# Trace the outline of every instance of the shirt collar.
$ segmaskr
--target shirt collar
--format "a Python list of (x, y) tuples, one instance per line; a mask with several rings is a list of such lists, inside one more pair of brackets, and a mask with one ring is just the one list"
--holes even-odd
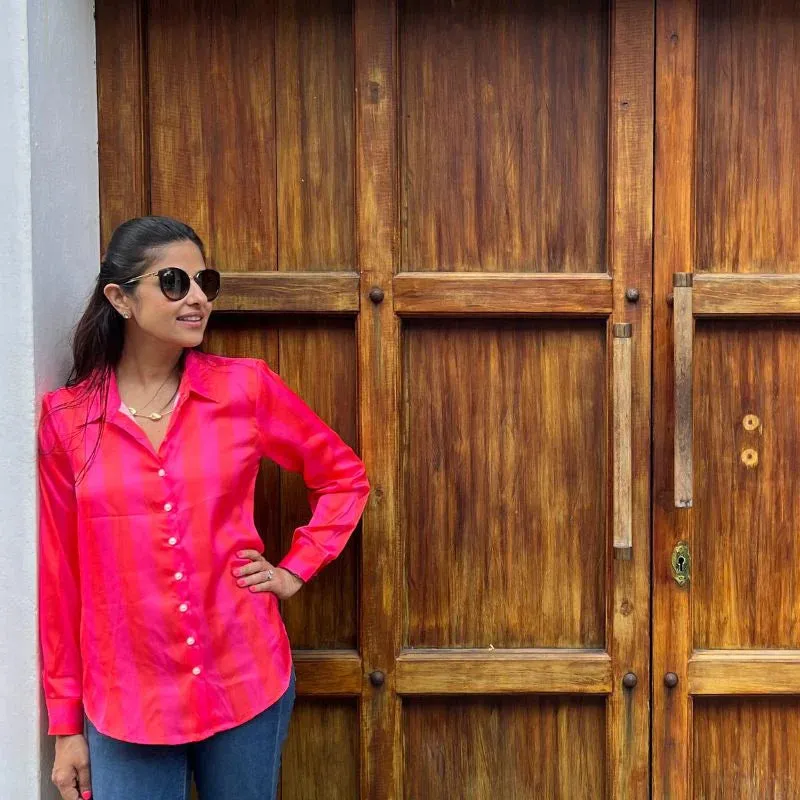
[[(214, 402), (219, 402), (219, 397), (205, 358), (205, 354), (192, 349), (186, 351), (184, 367), (178, 392), (178, 400), (185, 395), (194, 394)], [(87, 422), (94, 422), (104, 414), (106, 422), (111, 420), (118, 411), (121, 401), (115, 373), (113, 369), (109, 373), (107, 396), (105, 402), (98, 391), (92, 393), (87, 416)]]

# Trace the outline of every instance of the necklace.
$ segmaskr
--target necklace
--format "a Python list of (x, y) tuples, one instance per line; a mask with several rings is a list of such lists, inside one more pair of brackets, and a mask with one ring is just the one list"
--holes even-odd
[[(157, 412), (153, 412), (149, 414), (140, 414), (135, 408), (128, 406), (131, 415), (149, 419), (153, 421), (158, 421), (167, 414), (168, 414), (172, 411), (164, 413), (164, 409), (172, 400), (175, 396), (179, 387), (177, 387), (174, 393), (163, 407)], [(142, 407), (143, 409), (150, 405), (160, 392), (163, 387), (172, 376), (174, 368), (167, 376), (151, 399)]]
[(155, 422), (160, 421), (165, 416), (169, 415), (175, 408), (165, 412), (164, 410), (174, 398), (178, 391), (179, 386), (170, 398), (158, 412), (152, 412), (149, 414), (143, 414), (139, 413), (133, 408), (128, 408), (132, 416), (145, 418)]

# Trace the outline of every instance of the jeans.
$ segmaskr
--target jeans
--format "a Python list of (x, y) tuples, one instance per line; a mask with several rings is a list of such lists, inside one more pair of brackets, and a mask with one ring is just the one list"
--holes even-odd
[(193, 773), (200, 800), (268, 800), (276, 796), (282, 747), (287, 734), (295, 697), (295, 676), (293, 671), (290, 685), (285, 694), (271, 706), (249, 721), (199, 741), (175, 745), (153, 745), (124, 742), (102, 734), (85, 717), (86, 737), (88, 742), (93, 800), (189, 800)]

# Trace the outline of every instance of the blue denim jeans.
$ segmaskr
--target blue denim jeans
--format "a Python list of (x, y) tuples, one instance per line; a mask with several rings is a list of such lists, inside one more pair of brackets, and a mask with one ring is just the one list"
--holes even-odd
[(85, 729), (89, 752), (93, 800), (132, 800), (138, 798), (149, 800), (189, 800), (193, 774), (200, 800), (268, 800), (276, 795), (282, 747), (287, 734), (295, 697), (295, 676), (293, 671), (290, 687), (278, 701), (249, 721), (199, 741), (176, 745), (152, 745), (124, 742), (100, 733), (85, 716)]

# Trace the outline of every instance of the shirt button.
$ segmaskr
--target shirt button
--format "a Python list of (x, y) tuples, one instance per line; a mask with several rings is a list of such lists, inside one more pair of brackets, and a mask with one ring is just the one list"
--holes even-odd
[(183, 603), (179, 605), (179, 611), (183, 613), (187, 611), (188, 609), (188, 605), (189, 604)]
[(172, 510), (172, 504), (168, 502), (164, 506), (164, 510), (168, 512)]
[(163, 468), (158, 470), (158, 474), (160, 477), (164, 477), (166, 474), (165, 470)]
[(191, 636), (186, 639), (186, 643), (191, 646), (195, 644), (195, 638)]
[(197, 666), (193, 668), (192, 671), (194, 675), (199, 675), (201, 671), (201, 667)]
[(169, 545), (173, 546), (177, 544), (177, 540), (178, 541), (176, 537), (170, 537), (168, 540)]
[(183, 576), (183, 573), (179, 571), (174, 574), (175, 580), (179, 581), (182, 580)]

